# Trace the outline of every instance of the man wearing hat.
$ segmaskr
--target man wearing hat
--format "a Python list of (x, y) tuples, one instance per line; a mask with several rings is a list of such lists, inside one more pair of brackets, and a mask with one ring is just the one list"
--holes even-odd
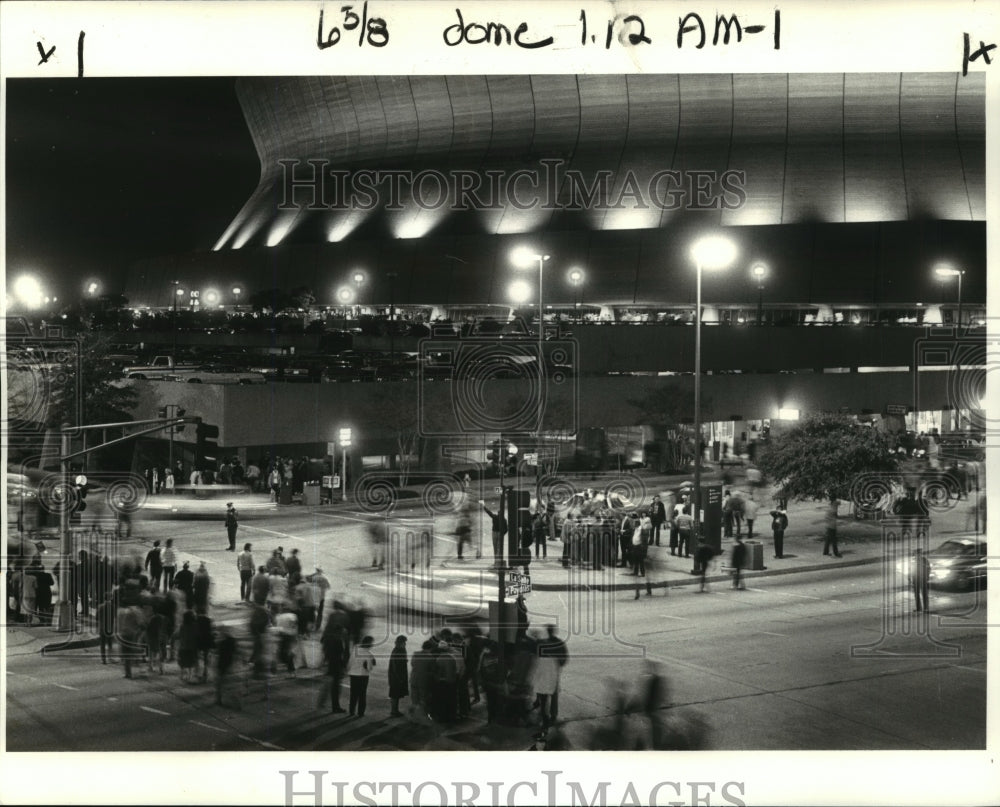
[(227, 502), (227, 511), (225, 520), (225, 524), (227, 529), (229, 544), (226, 551), (235, 551), (236, 543), (236, 536), (238, 527), (237, 512), (232, 502)]

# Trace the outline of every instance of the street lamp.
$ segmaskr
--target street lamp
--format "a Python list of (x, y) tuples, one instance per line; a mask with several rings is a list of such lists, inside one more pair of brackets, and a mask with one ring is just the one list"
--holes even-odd
[(693, 520), (694, 535), (696, 540), (700, 537), (701, 473), (702, 452), (701, 447), (701, 322), (702, 270), (718, 270), (726, 268), (733, 263), (737, 255), (737, 247), (733, 242), (723, 236), (704, 236), (693, 244), (691, 254), (696, 266), (695, 354), (694, 386), (695, 390), (694, 413), (694, 428), (695, 450)]
[(336, 293), (336, 300), (343, 306), (349, 306), (355, 298), (355, 293), (353, 289), (348, 286), (341, 286)]
[(355, 270), (352, 274), (352, 281), (357, 288), (357, 314), (360, 319), (361, 312), (361, 287), (366, 281), (366, 274), (360, 270)]
[(960, 328), (962, 324), (962, 277), (965, 272), (954, 268), (947, 264), (940, 264), (935, 267), (934, 271), (939, 280), (944, 282), (956, 276), (958, 283), (958, 311), (957, 324)]
[(751, 271), (758, 284), (757, 326), (762, 325), (762, 293), (764, 285), (764, 280), (768, 273), (768, 269), (766, 265), (762, 263), (758, 263), (753, 266)]
[(238, 311), (239, 309), (239, 297), (243, 290), (240, 286), (234, 286), (232, 289), (232, 293), (234, 296), (235, 301), (234, 305), (234, 309)]
[(347, 454), (347, 450), (352, 444), (352, 429), (349, 427), (343, 427), (339, 429), (339, 441), (342, 451), (342, 472), (341, 476), (342, 490), (342, 498), (346, 500), (347, 462), (346, 458)]
[(202, 296), (204, 301), (208, 307), (215, 307), (219, 299), (219, 293), (214, 289), (207, 289)]
[(567, 274), (567, 279), (572, 286), (574, 286), (575, 292), (575, 306), (577, 317), (579, 320), (580, 297), (580, 289), (585, 280), (585, 274), (583, 270), (578, 267), (572, 267)]
[(521, 247), (513, 251), (511, 258), (515, 266), (519, 268), (530, 268), (532, 261), (537, 261), (538, 271), (538, 396), (538, 409), (537, 436), (541, 438), (544, 401), (543, 385), (544, 373), (544, 357), (543, 352), (544, 330), (543, 281), (543, 269), (545, 261), (551, 259), (548, 254), (536, 253), (525, 247)]
[(87, 294), (91, 297), (95, 297), (99, 289), (99, 284), (95, 281), (90, 281), (87, 285), (86, 290)]
[(45, 296), (40, 282), (35, 276), (28, 274), (20, 275), (14, 282), (13, 287), (14, 294), (21, 303), (28, 309), (36, 309), (41, 307)]

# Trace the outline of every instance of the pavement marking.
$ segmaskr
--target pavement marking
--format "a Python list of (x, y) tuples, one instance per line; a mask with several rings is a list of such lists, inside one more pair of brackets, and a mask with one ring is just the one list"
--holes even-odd
[(954, 668), (967, 670), (982, 673), (986, 672), (986, 668), (979, 668), (971, 667), (963, 665), (950, 665)]
[(789, 635), (785, 634), (767, 631), (759, 631), (762, 633), (768, 635), (786, 638), (789, 638)]
[(54, 683), (54, 685), (60, 688), (73, 691), (79, 691), (79, 689), (75, 687), (68, 685), (58, 683)]
[(164, 711), (150, 707), (144, 706), (140, 706), (139, 708), (148, 712), (166, 716), (170, 716), (169, 712)]
[[(312, 514), (315, 515), (322, 516), (335, 519), (339, 518), (356, 521), (367, 524), (372, 522), (372, 518), (368, 518), (368, 519), (351, 516), (344, 514), (336, 514), (316, 512)], [(376, 514), (373, 514), (373, 518), (382, 518)]]
[(276, 531), (253, 525), (240, 524), (245, 529), (257, 530), (266, 533), (294, 540), (305, 540), (302, 536), (289, 534), (284, 532)]
[(797, 594), (788, 592), (776, 591), (772, 589), (764, 589), (748, 587), (746, 590), (764, 593), (769, 593), (784, 596), (801, 598), (840, 604), (841, 601), (833, 599), (828, 599), (823, 597), (819, 597), (808, 595)]
[(227, 729), (222, 728), (203, 723), (195, 720), (188, 720), (189, 723), (205, 728), (216, 731), (224, 733), (228, 733)]

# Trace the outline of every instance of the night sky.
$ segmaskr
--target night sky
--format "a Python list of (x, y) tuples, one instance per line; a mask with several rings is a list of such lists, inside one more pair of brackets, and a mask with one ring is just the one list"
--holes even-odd
[(102, 282), (102, 291), (121, 291), (129, 266), (139, 258), (211, 249), (257, 185), (259, 163), (230, 78), (102, 79), (14, 80), (7, 81), (6, 204), (7, 285), (21, 272), (32, 271), (42, 279), (46, 292), (69, 300), (79, 295), (86, 280), (93, 276)]

